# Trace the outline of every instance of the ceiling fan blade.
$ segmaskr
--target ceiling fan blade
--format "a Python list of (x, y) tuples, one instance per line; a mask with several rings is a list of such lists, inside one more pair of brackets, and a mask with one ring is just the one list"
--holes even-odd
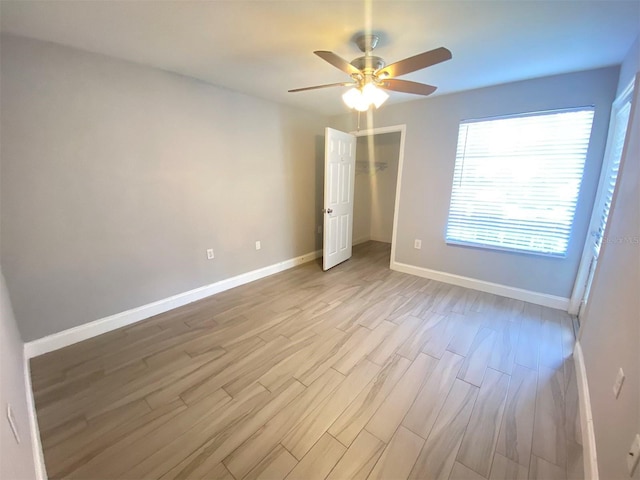
[(407, 58), (391, 64), (377, 71), (376, 74), (381, 78), (385, 76), (390, 77), (396, 77), (422, 69), (451, 59), (452, 55), (450, 51), (443, 47), (442, 47)]
[(350, 75), (360, 75), (362, 74), (360, 70), (352, 65), (347, 61), (334, 53), (329, 51), (314, 51), (313, 53), (342, 71)]
[(412, 94), (425, 95), (431, 95), (437, 88), (437, 87), (430, 85), (409, 81), (397, 79), (387, 79), (382, 81), (382, 82), (379, 86), (384, 89)]
[(344, 86), (354, 86), (358, 85), (356, 83), (348, 82), (339, 82), (341, 83), (336, 83), (320, 85), (308, 87), (299, 88), (290, 90), (288, 90), (289, 93), (293, 93), (303, 91), (319, 89), (331, 87)]

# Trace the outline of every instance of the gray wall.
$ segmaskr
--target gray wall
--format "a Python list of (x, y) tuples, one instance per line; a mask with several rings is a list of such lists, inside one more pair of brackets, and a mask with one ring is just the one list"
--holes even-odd
[[(4, 277), (0, 270), (0, 405), (2, 409), (0, 421), (0, 479), (33, 479), (36, 475), (32, 446), (33, 441), (30, 429), (25, 382), (25, 366), (23, 353), (24, 347), (18, 331), (5, 283)], [(21, 441), (19, 445), (15, 440), (6, 417), (6, 409), (8, 404), (12, 406)]]
[[(390, 243), (392, 239), (393, 223), (400, 143), (400, 132), (395, 132), (368, 136), (358, 137), (356, 153), (356, 171), (354, 205), (354, 244), (364, 239), (370, 239)], [(376, 171), (374, 165), (378, 162), (386, 164), (386, 169)], [(363, 171), (361, 162), (370, 163), (369, 173)]]
[[(640, 106), (637, 102), (640, 92), (635, 91), (636, 102), (630, 121), (627, 149), (623, 154), (616, 195), (608, 223), (602, 248), (593, 282), (588, 305), (583, 317), (580, 341), (583, 349), (593, 415), (600, 479), (629, 479), (626, 467), (627, 451), (635, 435), (640, 432), (640, 299), (639, 295), (640, 289)], [(621, 71), (630, 73), (621, 76), (620, 83), (621, 90), (630, 82), (632, 74), (639, 73), (638, 41), (630, 52)], [(624, 369), (626, 378), (620, 395), (616, 401), (611, 390), (619, 367)], [(640, 467), (632, 478), (640, 479)]]
[[(28, 341), (313, 251), (319, 246), (316, 224), (321, 202), (322, 137), (327, 118), (264, 101), (180, 76), (103, 56), (18, 37), (3, 37), (1, 61), (2, 263), (15, 313), (23, 338)], [(205, 250), (213, 247), (216, 259), (207, 261)], [(254, 241), (261, 240), (263, 249), (255, 251)]]
[[(566, 298), (570, 297), (587, 230), (605, 145), (611, 104), (615, 94), (618, 77), (618, 66), (596, 70), (548, 77), (425, 99), (420, 101), (385, 106), (373, 114), (373, 124), (362, 128), (407, 124), (401, 188), (396, 249), (396, 260), (407, 264)], [(444, 240), (450, 197), (459, 122), (467, 119), (578, 106), (595, 105), (596, 110), (591, 141), (567, 258), (562, 259), (457, 246), (447, 246)], [(355, 129), (355, 114), (331, 118), (333, 126), (347, 131)], [(413, 249), (414, 239), (422, 239), (422, 250)]]

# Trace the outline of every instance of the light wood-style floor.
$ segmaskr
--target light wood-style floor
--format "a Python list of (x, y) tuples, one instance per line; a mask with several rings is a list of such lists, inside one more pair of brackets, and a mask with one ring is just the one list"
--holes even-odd
[(574, 340), (571, 317), (560, 311), (390, 271), (388, 244), (370, 242), (354, 248), (354, 258), (324, 274), (316, 261), (220, 294), (148, 320), (31, 360), (35, 400), (49, 478), (110, 478), (305, 479), (545, 479), (582, 478), (582, 447), (576, 442), (577, 390), (571, 355)]

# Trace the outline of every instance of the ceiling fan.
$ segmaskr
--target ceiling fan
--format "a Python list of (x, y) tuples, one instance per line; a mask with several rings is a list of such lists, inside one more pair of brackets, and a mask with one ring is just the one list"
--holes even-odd
[(341, 86), (348, 86), (353, 87), (342, 96), (345, 103), (351, 108), (361, 111), (366, 111), (372, 105), (379, 107), (389, 96), (384, 90), (395, 91), (426, 96), (434, 92), (438, 87), (416, 82), (397, 79), (397, 77), (452, 59), (452, 54), (447, 48), (441, 47), (387, 65), (383, 59), (372, 54), (379, 40), (379, 36), (374, 34), (363, 34), (355, 38), (355, 43), (364, 54), (350, 62), (329, 51), (314, 51), (315, 54), (335, 67), (348, 74), (351, 78), (351, 82), (342, 82), (288, 90), (291, 92), (296, 92)]

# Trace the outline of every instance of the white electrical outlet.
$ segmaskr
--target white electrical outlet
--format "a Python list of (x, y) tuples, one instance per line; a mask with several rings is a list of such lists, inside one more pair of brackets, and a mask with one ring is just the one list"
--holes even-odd
[(616, 399), (618, 398), (624, 382), (625, 376), (623, 371), (621, 367), (617, 374), (613, 388), (613, 392)]
[(322, 234), (322, 228), (324, 228), (320, 225), (318, 225), (317, 228), (317, 232), (318, 234)]
[(207, 255), (207, 259), (210, 259), (208, 260), (214, 259), (214, 253), (213, 249), (207, 249), (206, 251)]
[(419, 239), (415, 239), (414, 242), (414, 248), (417, 249), (421, 249), (421, 240)]
[(633, 476), (636, 468), (640, 459), (640, 434), (636, 434), (636, 435), (627, 456), (627, 462), (629, 473), (631, 477)]
[(20, 444), (20, 437), (19, 433), (13, 410), (10, 404), (8, 404), (7, 407), (7, 418), (14, 436), (17, 443)]
[(261, 248), (261, 243), (260, 241), (256, 241), (255, 244), (255, 248), (256, 250), (260, 250)]

